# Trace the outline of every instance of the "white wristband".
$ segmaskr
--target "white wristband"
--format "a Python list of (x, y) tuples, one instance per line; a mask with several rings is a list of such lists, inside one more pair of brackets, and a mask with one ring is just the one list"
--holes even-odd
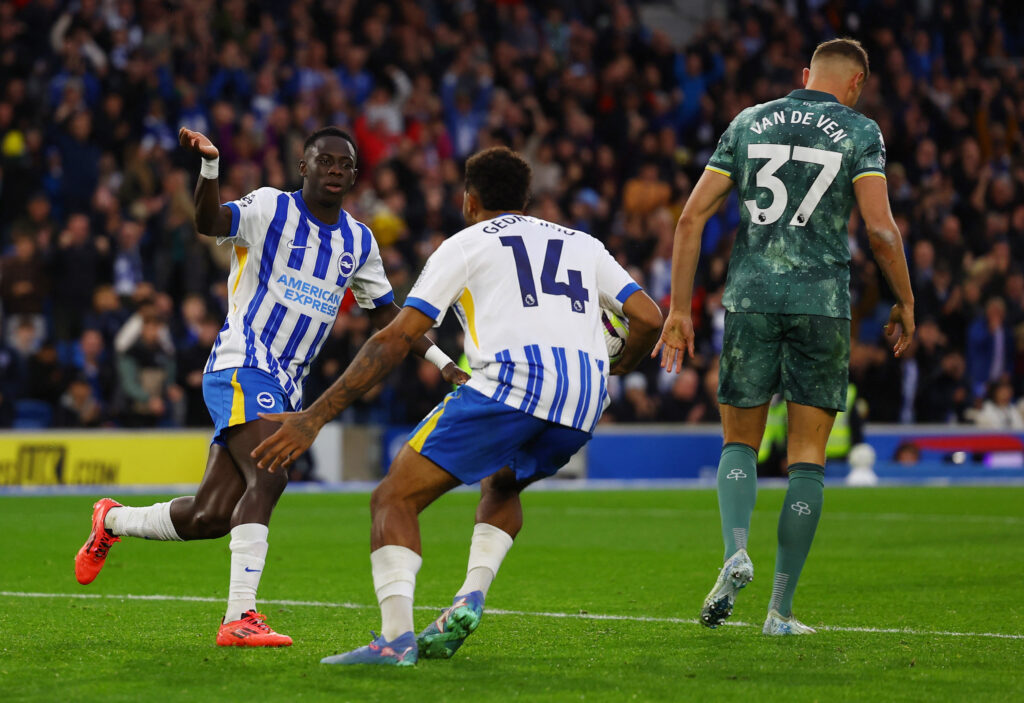
[(218, 179), (219, 175), (219, 155), (218, 157), (211, 159), (202, 158), (200, 176), (205, 179), (214, 180)]
[(452, 359), (447, 356), (438, 346), (433, 345), (425, 352), (424, 359), (432, 363), (439, 369), (443, 369), (449, 364), (454, 363)]

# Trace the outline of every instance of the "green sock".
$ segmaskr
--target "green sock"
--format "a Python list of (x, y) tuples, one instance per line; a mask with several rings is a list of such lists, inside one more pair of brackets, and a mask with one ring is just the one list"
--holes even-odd
[(770, 609), (775, 609), (784, 617), (791, 617), (793, 598), (802, 569), (810, 550), (823, 506), (823, 488), (824, 466), (809, 463), (799, 463), (789, 466), (789, 485), (783, 505), (778, 526), (778, 546)]
[(751, 518), (756, 501), (757, 485), (757, 453), (752, 447), (739, 443), (728, 443), (723, 448), (717, 475), (718, 498), (721, 520), (722, 533), (725, 550), (724, 561), (739, 549), (746, 549)]

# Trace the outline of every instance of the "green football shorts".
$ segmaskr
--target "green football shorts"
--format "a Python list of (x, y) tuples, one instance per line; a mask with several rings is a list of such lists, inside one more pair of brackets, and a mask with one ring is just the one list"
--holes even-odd
[(845, 411), (849, 368), (850, 338), (850, 320), (813, 315), (792, 315), (772, 313), (726, 313), (718, 395), (719, 403), (743, 408), (759, 406), (769, 402), (775, 393), (781, 392), (786, 400), (805, 405), (839, 411)]

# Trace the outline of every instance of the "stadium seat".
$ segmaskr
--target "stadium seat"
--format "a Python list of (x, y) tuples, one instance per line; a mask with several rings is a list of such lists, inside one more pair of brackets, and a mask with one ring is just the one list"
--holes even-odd
[(14, 429), (40, 429), (49, 427), (52, 421), (53, 413), (51, 405), (44, 401), (29, 399), (15, 401), (15, 417), (13, 425)]

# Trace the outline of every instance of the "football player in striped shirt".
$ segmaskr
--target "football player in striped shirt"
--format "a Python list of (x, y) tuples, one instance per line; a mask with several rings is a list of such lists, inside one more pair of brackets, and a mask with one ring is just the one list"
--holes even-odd
[[(661, 322), (660, 310), (598, 241), (588, 234), (524, 215), (530, 180), (529, 165), (510, 149), (499, 147), (483, 151), (467, 160), (463, 212), (469, 226), (444, 242), (431, 257), (396, 319), (367, 342), (343, 375), (307, 411), (267, 416), (283, 423), (280, 430), (255, 450), (261, 466), (272, 468), (289, 463), (310, 445), (321, 427), (369, 389), (406, 356), (412, 343), (453, 309), (465, 332), (465, 349), (473, 374), (467, 383), (447, 396), (414, 430), (372, 496), (371, 566), (383, 620), (382, 635), (369, 645), (322, 661), (333, 664), (413, 665), (419, 656), (449, 658), (480, 622), (486, 593), (523, 522), (519, 494), (528, 484), (555, 473), (588, 441), (605, 405), (607, 375), (629, 372), (654, 345)], [(437, 498), (457, 485), (481, 482), (481, 493), (465, 581), (450, 607), (417, 637), (413, 632), (413, 596), (416, 574), (421, 564), (418, 514)], [(620, 358), (611, 367), (600, 321), (603, 307), (628, 318), (630, 331)]]
[[(227, 610), (216, 641), (220, 646), (290, 646), (292, 639), (271, 630), (256, 609), (256, 591), (265, 565), (269, 517), (287, 483), (287, 471), (261, 470), (251, 456), (253, 449), (276, 431), (278, 424), (258, 417), (259, 413), (301, 409), (303, 382), (335, 319), (344, 294), (349, 288), (376, 328), (383, 328), (399, 314), (377, 245), (369, 229), (342, 209), (342, 199), (356, 181), (357, 149), (351, 137), (338, 127), (325, 127), (308, 136), (299, 166), (303, 179), (303, 189), (289, 194), (267, 186), (222, 206), (218, 184), (219, 152), (205, 135), (182, 128), (179, 143), (203, 157), (195, 197), (197, 231), (232, 246), (228, 316), (210, 354), (203, 378), (204, 399), (216, 426), (206, 470), (196, 494), (142, 508), (125, 507), (106, 497), (94, 505), (92, 532), (74, 560), (77, 581), (88, 585), (103, 567), (109, 548), (123, 536), (172, 541), (218, 538), (230, 532), (231, 567)], [(414, 352), (438, 365), (447, 381), (461, 384), (469, 377), (423, 335), (411, 341)]]

